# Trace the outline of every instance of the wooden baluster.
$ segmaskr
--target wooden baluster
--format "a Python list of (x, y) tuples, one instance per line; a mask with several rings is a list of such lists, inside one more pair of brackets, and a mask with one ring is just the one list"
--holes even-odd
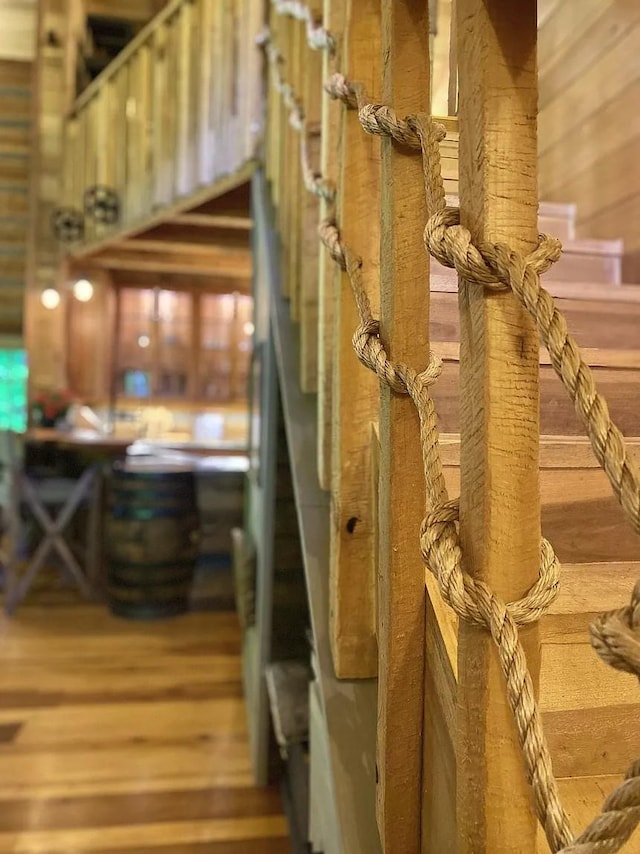
[[(319, 244), (317, 230), (319, 222), (319, 199), (305, 187), (304, 180), (300, 180), (302, 231), (300, 254), (300, 281), (299, 288), (301, 333), (300, 338), (300, 378), (303, 391), (313, 392), (317, 391), (318, 361), (318, 330)], [(301, 44), (301, 95), (305, 110), (307, 147), (311, 168), (317, 170), (320, 162), (320, 126), (322, 106), (322, 71), (323, 61), (321, 52), (309, 48), (303, 28), (304, 37)], [(321, 1), (309, 6), (315, 16), (320, 17)]]
[[(483, 579), (504, 602), (520, 598), (538, 578), (540, 559), (540, 529), (538, 475), (538, 338), (533, 323), (509, 292), (487, 294), (480, 286), (460, 281), (459, 297), (461, 316), (460, 378), (461, 416), (461, 535), (466, 570)], [(537, 244), (536, 135), (537, 95), (536, 62), (536, 0), (518, 3), (507, 0), (458, 0), (460, 155), (460, 196), (462, 221), (476, 241), (505, 241), (516, 250), (527, 253)], [(458, 746), (458, 852), (473, 854), (536, 850), (536, 820), (496, 648), (487, 631), (461, 623), (459, 635)], [(535, 625), (520, 631), (535, 684), (539, 674), (539, 632)]]
[[(375, 631), (375, 587), (373, 552), (374, 509), (370, 500), (370, 425), (377, 417), (377, 378), (360, 364), (353, 350), (352, 337), (359, 320), (347, 273), (341, 273), (334, 309), (337, 339), (334, 366), (334, 400), (332, 444), (330, 598), (332, 651), (337, 675), (343, 678), (359, 678), (375, 676), (377, 669), (377, 651)], [(379, 140), (364, 133), (355, 110), (345, 111), (340, 161), (341, 171), (338, 193), (339, 225), (344, 242), (363, 258), (363, 280), (371, 301), (373, 313), (377, 315), (379, 262), (380, 147)], [(345, 29), (344, 64), (348, 78), (361, 82), (368, 92), (375, 92), (380, 80), (380, 4), (372, 0), (353, 0)]]
[(117, 136), (115, 116), (116, 105), (115, 103), (116, 93), (113, 77), (105, 85), (103, 92), (102, 125), (104, 129), (101, 133), (101, 145), (103, 149), (103, 171), (104, 183), (115, 190), (121, 200), (120, 190), (117, 186), (117, 168), (116, 164), (119, 154), (117, 147)]
[(116, 148), (117, 154), (116, 161), (117, 187), (123, 208), (122, 217), (127, 222), (129, 218), (127, 185), (129, 175), (128, 160), (125, 154), (128, 144), (128, 123), (126, 113), (126, 105), (128, 86), (128, 67), (125, 63), (118, 71), (114, 80), (115, 91), (114, 96), (116, 114), (115, 118), (116, 136)]
[[(97, 139), (96, 134), (96, 97), (93, 97), (86, 106), (84, 111), (86, 119), (85, 130), (84, 184), (87, 189), (96, 185)], [(99, 235), (100, 227), (95, 218), (88, 215), (85, 219), (85, 242), (91, 242)]]
[[(279, 173), (280, 187), (278, 198), (277, 218), (282, 248), (282, 292), (285, 297), (289, 297), (290, 280), (289, 275), (289, 258), (291, 238), (290, 229), (290, 209), (289, 182), (292, 159), (295, 155), (293, 148), (293, 130), (289, 124), (290, 114), (289, 107), (283, 102), (282, 108), (280, 112), (280, 125), (277, 144), (280, 155)], [(291, 36), (293, 21), (287, 16), (281, 16), (278, 25), (278, 37), (277, 46), (283, 58), (280, 68), (281, 74), (286, 82), (290, 84), (291, 66)]]
[(211, 94), (216, 84), (213, 74), (213, 7), (215, 0), (199, 0), (199, 18), (201, 46), (201, 55), (199, 59), (199, 65), (200, 85), (197, 110), (198, 122), (197, 136), (198, 140), (198, 151), (197, 158), (199, 183), (208, 184), (212, 179), (213, 163), (213, 140), (210, 132), (211, 122)]
[(177, 111), (176, 116), (177, 120), (175, 194), (179, 197), (187, 194), (190, 188), (191, 174), (189, 151), (190, 78), (191, 22), (193, 7), (190, 2), (186, 2), (180, 8), (176, 24), (177, 30)]
[(64, 172), (63, 176), (64, 186), (64, 205), (73, 207), (76, 202), (75, 191), (77, 160), (76, 160), (78, 144), (78, 122), (77, 117), (70, 117), (67, 121), (64, 128)]
[(139, 75), (139, 56), (135, 54), (127, 61), (127, 83), (125, 107), (127, 134), (126, 156), (127, 168), (126, 196), (127, 202), (126, 208), (128, 221), (135, 221), (139, 216), (140, 203), (139, 192), (140, 175), (138, 170), (139, 164), (139, 146), (140, 142), (137, 119), (138, 101), (137, 95)]
[(245, 69), (247, 83), (246, 88), (240, 91), (240, 100), (245, 109), (244, 120), (245, 159), (251, 159), (256, 158), (258, 151), (258, 145), (263, 137), (262, 123), (263, 124), (262, 62), (261, 54), (256, 48), (256, 40), (264, 24), (264, 14), (261, 0), (247, 0), (247, 11), (244, 31), (241, 38), (241, 47), (244, 46), (245, 54), (242, 60), (242, 64)]
[[(288, 207), (289, 238), (288, 255), (288, 281), (287, 289), (290, 300), (291, 317), (295, 322), (300, 320), (300, 279), (301, 205), (302, 201), (301, 194), (304, 189), (301, 171), (300, 148), (300, 131), (289, 123), (288, 127), (290, 158), (288, 162), (286, 199)], [(287, 81), (292, 87), (295, 99), (301, 102), (301, 65), (303, 60), (302, 53), (306, 46), (304, 27), (300, 21), (290, 19), (290, 38), (286, 76)]]
[(235, 47), (233, 43), (233, 15), (232, 0), (219, 0), (222, 9), (221, 32), (221, 55), (219, 84), (221, 91), (221, 108), (219, 126), (219, 153), (220, 173), (224, 175), (231, 171), (230, 165), (233, 158), (231, 148), (232, 144), (230, 132), (232, 104), (232, 92), (233, 84), (231, 68)]
[(163, 135), (165, 143), (163, 158), (167, 199), (167, 205), (175, 199), (175, 187), (177, 163), (177, 121), (178, 99), (178, 38), (179, 20), (176, 14), (167, 20), (166, 27), (166, 46), (167, 88), (164, 106), (164, 121), (165, 131)]
[(216, 179), (222, 175), (224, 166), (223, 157), (223, 141), (222, 130), (224, 118), (223, 108), (224, 100), (223, 78), (224, 68), (224, 6), (222, 0), (215, 0), (214, 5), (213, 36), (212, 42), (213, 54), (212, 62), (214, 85), (211, 92), (212, 101), (211, 110), (212, 156), (212, 178)]
[(451, 0), (451, 15), (449, 39), (449, 67), (448, 90), (448, 115), (453, 116), (457, 114), (458, 106), (458, 68), (457, 45), (457, 26), (456, 22), (457, 14), (456, 6), (457, 0)]
[(167, 142), (166, 131), (166, 105), (169, 87), (167, 47), (167, 28), (164, 24), (158, 28), (154, 36), (153, 113), (153, 131), (152, 135), (154, 184), (155, 188), (154, 201), (156, 205), (168, 204), (170, 198), (167, 187), (165, 162)]
[[(279, 133), (281, 122), (280, 113), (284, 108), (281, 95), (277, 90), (273, 81), (273, 70), (267, 55), (265, 55), (267, 81), (268, 119), (266, 141), (266, 174), (270, 185), (272, 200), (277, 212), (279, 201), (280, 180), (279, 176), (280, 156)], [(273, 4), (270, 9), (269, 28), (271, 43), (272, 47), (277, 48), (279, 41), (279, 29), (280, 19)]]
[(200, 94), (203, 89), (209, 89), (211, 81), (205, 77), (205, 70), (206, 64), (205, 55), (203, 5), (203, 0), (193, 0), (191, 7), (190, 38), (189, 69), (189, 92), (188, 137), (189, 183), (188, 192), (193, 193), (201, 183), (199, 166), (201, 117), (199, 113), (200, 105)]
[(140, 47), (138, 97), (138, 102), (136, 119), (138, 124), (139, 142), (140, 199), (140, 216), (147, 216), (152, 209), (151, 172), (151, 139), (150, 135), (152, 87), (153, 83), (152, 78), (154, 72), (151, 63), (151, 44), (150, 40)]
[[(424, 578), (419, 550), (419, 532), (424, 510), (424, 482), (417, 410), (407, 395), (393, 393), (387, 385), (382, 383), (380, 403), (380, 490), (378, 611), (379, 685), (378, 689), (377, 786), (377, 818), (383, 850), (388, 853), (416, 854), (420, 850), (421, 754), (424, 693), (423, 671), (424, 649)], [(422, 370), (429, 361), (429, 263), (423, 245), (423, 230), (427, 215), (420, 153), (382, 138), (381, 277), (381, 336), (391, 360)], [(382, 3), (383, 102), (392, 106), (400, 117), (430, 110), (430, 76), (428, 4), (421, 0), (398, 0)]]
[[(331, 484), (333, 387), (333, 363), (336, 340), (333, 319), (335, 296), (340, 278), (338, 268), (327, 252), (323, 251), (319, 254), (318, 361), (318, 477), (322, 488), (329, 489)], [(340, 136), (343, 117), (343, 105), (337, 101), (332, 101), (325, 92), (322, 103), (321, 173), (327, 182), (336, 187), (338, 182)], [(323, 51), (322, 80), (327, 80), (334, 73), (341, 70), (343, 37), (346, 9), (346, 0), (324, 0), (323, 27), (334, 35), (335, 49), (333, 53)], [(333, 213), (333, 203), (323, 199), (320, 202), (320, 221), (324, 220)]]

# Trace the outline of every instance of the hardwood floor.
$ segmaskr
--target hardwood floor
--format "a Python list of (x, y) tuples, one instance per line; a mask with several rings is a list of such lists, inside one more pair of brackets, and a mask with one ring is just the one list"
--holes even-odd
[(14, 619), (0, 618), (0, 853), (41, 854), (275, 854), (291, 854), (278, 790), (255, 788), (252, 784), (241, 682), (240, 630), (234, 613), (197, 613), (167, 621), (142, 623), (115, 619), (101, 605), (24, 604)]

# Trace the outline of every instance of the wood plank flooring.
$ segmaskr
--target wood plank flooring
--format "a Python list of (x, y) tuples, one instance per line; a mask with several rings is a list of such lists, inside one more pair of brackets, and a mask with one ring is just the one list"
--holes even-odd
[(141, 623), (115, 619), (100, 605), (40, 603), (36, 605), (24, 604), (14, 619), (0, 618), (0, 854), (257, 854), (291, 854), (279, 793), (276, 788), (258, 789), (252, 785), (240, 663), (241, 635), (235, 613), (196, 613), (171, 620)]

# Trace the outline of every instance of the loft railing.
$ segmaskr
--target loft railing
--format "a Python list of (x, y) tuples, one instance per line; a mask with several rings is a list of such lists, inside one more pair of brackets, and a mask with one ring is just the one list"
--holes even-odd
[(79, 214), (84, 214), (87, 199), (91, 207), (91, 188), (101, 188), (97, 210), (84, 216), (83, 232), (75, 244), (87, 246), (117, 233), (126, 233), (166, 209), (215, 195), (215, 186), (252, 165), (261, 132), (261, 55), (254, 42), (262, 25), (263, 3), (255, 0), (173, 0), (138, 35), (77, 99), (64, 128), (65, 163), (63, 205)]

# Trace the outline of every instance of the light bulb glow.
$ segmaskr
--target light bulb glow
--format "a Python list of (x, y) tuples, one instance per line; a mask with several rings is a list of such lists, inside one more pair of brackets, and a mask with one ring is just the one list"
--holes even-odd
[(76, 299), (82, 302), (88, 302), (93, 297), (94, 289), (90, 281), (84, 278), (80, 278), (73, 286), (73, 293)]
[(245, 335), (250, 336), (254, 333), (255, 328), (253, 323), (249, 321), (244, 324), (243, 329)]
[(55, 288), (46, 288), (41, 295), (41, 304), (47, 309), (54, 309), (60, 304), (60, 294)]

